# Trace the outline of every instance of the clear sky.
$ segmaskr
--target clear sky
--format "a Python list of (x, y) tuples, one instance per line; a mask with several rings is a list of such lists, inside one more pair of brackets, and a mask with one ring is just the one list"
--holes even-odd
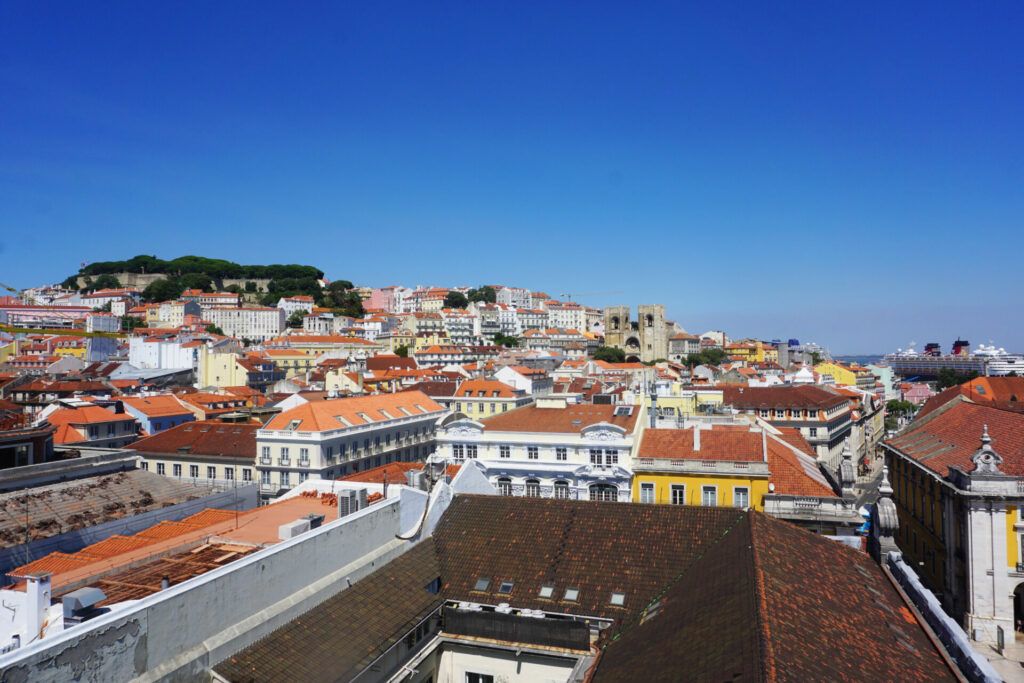
[(664, 302), (673, 318), (690, 331), (815, 340), (840, 353), (885, 352), (913, 341), (950, 343), (956, 335), (1024, 351), (1024, 312), (1021, 305), (1024, 221), (1024, 7), (1023, 3), (701, 3), (686, 7), (641, 3), (185, 3), (0, 3), (0, 282), (21, 287), (61, 280), (84, 262), (150, 254), (166, 258), (192, 253), (249, 263), (302, 262), (363, 285), (514, 283), (596, 305)]

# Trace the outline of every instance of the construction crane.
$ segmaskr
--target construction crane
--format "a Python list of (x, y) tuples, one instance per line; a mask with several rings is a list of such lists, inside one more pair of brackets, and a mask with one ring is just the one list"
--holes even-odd
[(573, 301), (573, 297), (598, 296), (603, 296), (623, 294), (623, 291), (599, 291), (597, 292), (585, 292), (563, 293), (560, 295), (569, 301)]

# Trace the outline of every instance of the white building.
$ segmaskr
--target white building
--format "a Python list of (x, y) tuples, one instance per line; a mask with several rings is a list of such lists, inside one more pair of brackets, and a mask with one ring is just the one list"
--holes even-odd
[(436, 422), (448, 412), (445, 408), (418, 390), (397, 393), (310, 401), (276, 415), (265, 427), (257, 432), (257, 468), (260, 473), (262, 491), (271, 495), (310, 479), (330, 479), (392, 462), (409, 462), (426, 457), (433, 448)]
[(286, 319), (296, 312), (300, 311), (308, 313), (312, 312), (314, 305), (313, 297), (308, 295), (298, 295), (290, 297), (283, 297), (278, 301), (277, 306), (281, 310), (285, 311)]
[(163, 339), (140, 336), (132, 336), (129, 340), (129, 353), (128, 360), (130, 365), (140, 369), (192, 369), (196, 367), (198, 356), (198, 350), (202, 346), (202, 342), (185, 339)]
[(185, 316), (191, 315), (200, 316), (203, 312), (201, 306), (197, 303), (193, 301), (176, 300), (172, 301), (162, 302), (159, 307), (158, 316), (161, 324), (170, 327), (179, 327), (185, 324)]
[(593, 405), (568, 405), (564, 398), (538, 398), (538, 403), (477, 421), (466, 418), (448, 420), (438, 429), (437, 450), (431, 460), (457, 464), (473, 462), (504, 495), (621, 501), (629, 501), (631, 496), (632, 457), (641, 426), (641, 408), (637, 406)]
[(242, 307), (238, 308), (212, 308), (205, 311), (203, 317), (208, 322), (218, 327), (228, 336), (256, 341), (262, 341), (280, 335), (284, 329), (287, 315), (284, 309), (273, 307)]

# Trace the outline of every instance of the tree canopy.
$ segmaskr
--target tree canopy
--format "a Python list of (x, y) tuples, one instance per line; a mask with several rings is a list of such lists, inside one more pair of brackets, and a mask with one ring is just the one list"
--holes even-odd
[(594, 360), (616, 363), (620, 363), (625, 361), (625, 352), (621, 349), (605, 346), (601, 346), (594, 352), (593, 356)]
[(456, 309), (465, 309), (469, 303), (468, 297), (460, 292), (454, 291), (450, 291), (445, 297), (443, 304), (445, 308)]
[(125, 272), (132, 273), (155, 273), (179, 276), (188, 273), (201, 273), (213, 278), (251, 278), (255, 279), (310, 278), (316, 279), (323, 278), (324, 272), (312, 266), (295, 264), (241, 265), (227, 260), (191, 255), (182, 256), (168, 261), (149, 255), (139, 255), (130, 259), (119, 261), (105, 261), (88, 264), (79, 271), (79, 275), (92, 276)]
[(493, 287), (485, 285), (478, 288), (470, 289), (467, 296), (469, 302), (496, 303), (496, 293)]

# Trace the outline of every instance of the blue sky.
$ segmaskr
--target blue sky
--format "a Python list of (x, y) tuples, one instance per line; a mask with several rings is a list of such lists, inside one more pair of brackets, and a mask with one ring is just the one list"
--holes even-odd
[(303, 262), (364, 285), (515, 283), (594, 304), (665, 302), (672, 317), (692, 332), (720, 327), (731, 334), (816, 340), (837, 352), (866, 353), (959, 336), (1024, 350), (1020, 257), (1024, 200), (1024, 52), (1020, 48), (1024, 4), (974, 4), (705, 3), (689, 7), (648, 3), (304, 3), (300, 6), (253, 3), (36, 3), (0, 4), (0, 281), (20, 287), (60, 280), (86, 261), (196, 253), (248, 263)]

